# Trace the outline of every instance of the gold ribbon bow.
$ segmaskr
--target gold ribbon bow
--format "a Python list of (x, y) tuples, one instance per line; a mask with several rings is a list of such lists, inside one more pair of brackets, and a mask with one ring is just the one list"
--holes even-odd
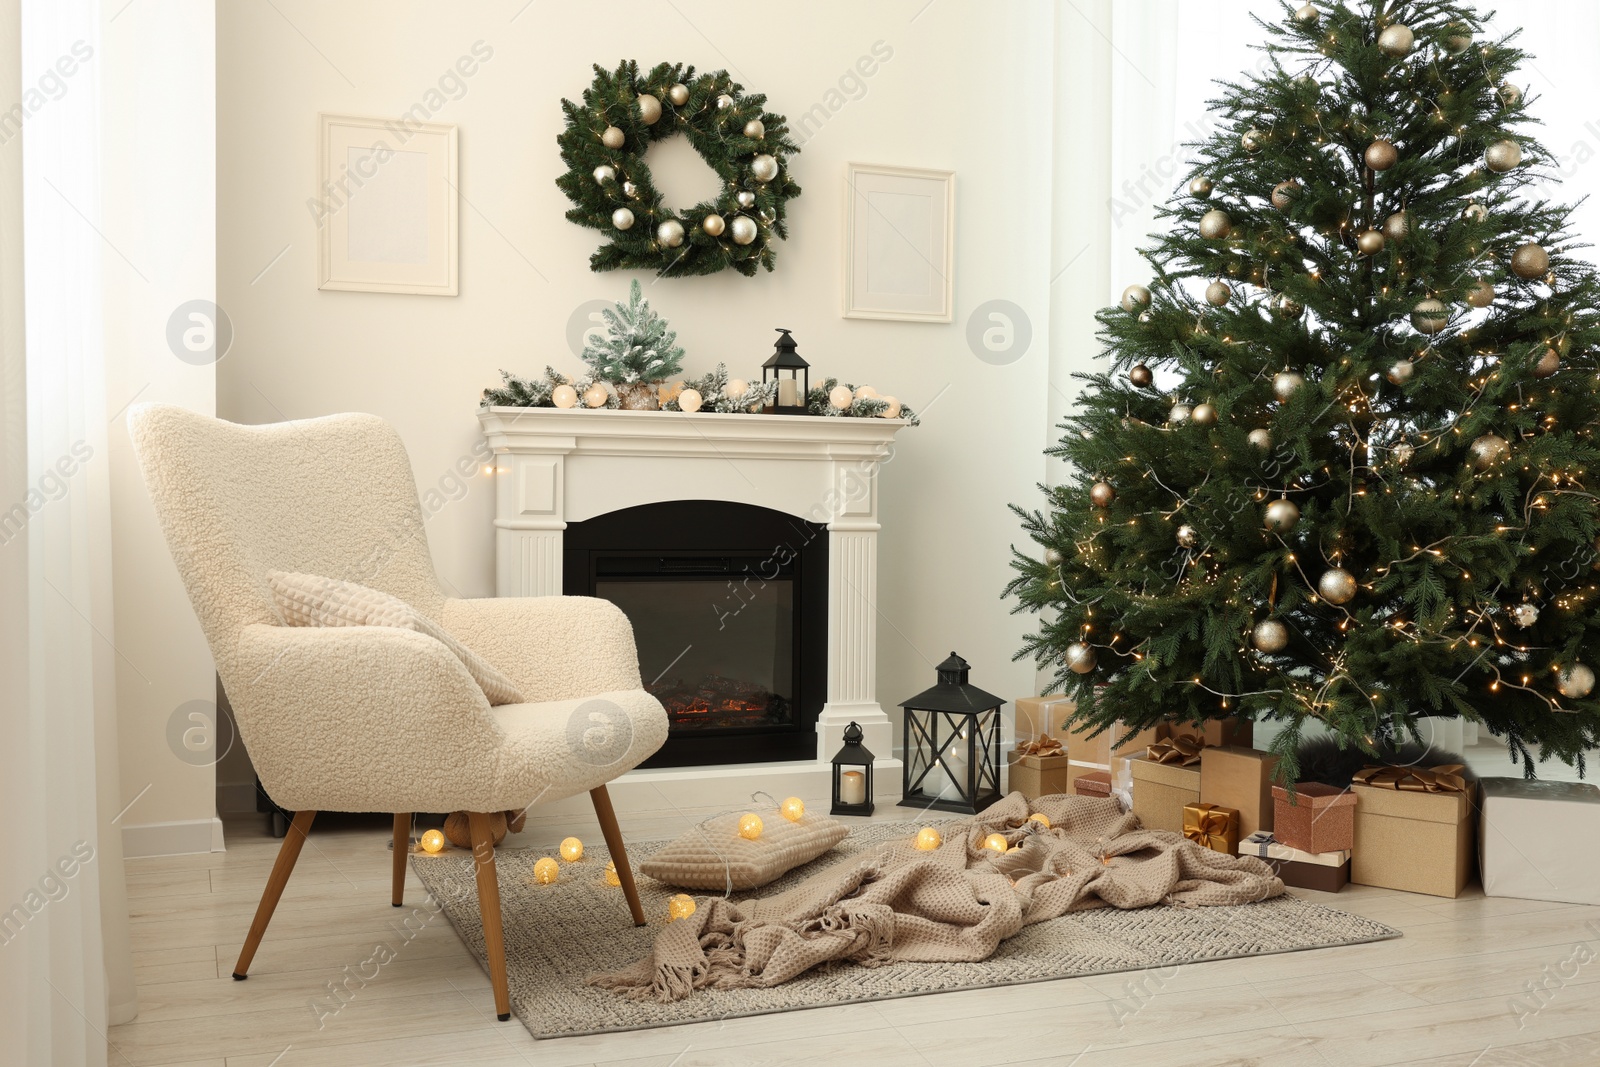
[(1059, 739), (1041, 733), (1038, 739), (1024, 742), (1017, 747), (1016, 752), (1018, 756), (1056, 756), (1064, 754), (1063, 747)]
[(1192, 766), (1201, 760), (1201, 750), (1207, 745), (1203, 738), (1187, 735), (1177, 735), (1150, 745), (1147, 749), (1146, 760), (1152, 763), (1166, 763), (1181, 766)]
[(1232, 852), (1227, 833), (1233, 820), (1233, 810), (1206, 803), (1196, 803), (1185, 806), (1183, 837), (1213, 851)]
[(1392, 766), (1367, 766), (1352, 777), (1354, 783), (1400, 791), (1439, 793), (1468, 793), (1468, 784), (1462, 773), (1465, 768), (1459, 764), (1445, 764), (1427, 768)]

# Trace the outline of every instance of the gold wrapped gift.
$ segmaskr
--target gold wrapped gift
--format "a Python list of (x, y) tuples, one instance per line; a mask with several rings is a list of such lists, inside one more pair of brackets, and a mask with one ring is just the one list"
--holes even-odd
[(1183, 836), (1209, 849), (1231, 855), (1237, 852), (1239, 840), (1239, 810), (1209, 803), (1197, 802), (1185, 806), (1183, 810)]

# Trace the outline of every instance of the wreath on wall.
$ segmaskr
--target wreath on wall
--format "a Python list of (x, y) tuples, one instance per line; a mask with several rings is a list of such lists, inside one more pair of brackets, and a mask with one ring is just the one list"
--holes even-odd
[[(591, 270), (654, 269), (659, 275), (704, 275), (731, 268), (752, 277), (760, 265), (771, 271), (774, 265), (773, 237), (786, 238), (786, 203), (802, 191), (788, 174), (787, 157), (800, 150), (789, 137), (785, 117), (766, 111), (764, 94), (749, 94), (723, 70), (696, 75), (693, 66), (661, 63), (641, 77), (637, 62), (625, 61), (612, 73), (595, 66), (595, 78), (580, 104), (562, 100), (568, 124), (557, 139), (567, 170), (556, 182), (574, 204), (565, 217), (575, 223), (599, 230), (609, 238), (590, 258)], [(717, 197), (680, 213), (667, 206), (655, 187), (644, 155), (651, 144), (682, 133), (724, 184)]]

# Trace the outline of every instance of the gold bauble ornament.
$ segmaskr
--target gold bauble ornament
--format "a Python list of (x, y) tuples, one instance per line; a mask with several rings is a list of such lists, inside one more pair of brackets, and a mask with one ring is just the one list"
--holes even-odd
[(1497, 96), (1504, 107), (1513, 107), (1522, 101), (1523, 92), (1519, 87), (1511, 83), (1502, 83), (1497, 92)]
[(915, 836), (914, 847), (920, 851), (930, 851), (937, 850), (942, 844), (942, 836), (939, 830), (933, 827), (922, 827)]
[(734, 243), (743, 246), (753, 243), (758, 235), (758, 229), (756, 223), (749, 217), (741, 215), (735, 217), (731, 224), (731, 235)]
[(1320, 13), (1312, 4), (1306, 3), (1294, 12), (1294, 20), (1306, 27), (1315, 26), (1319, 21)]
[(620, 231), (625, 231), (631, 228), (634, 224), (635, 219), (634, 214), (629, 208), (619, 207), (613, 211), (611, 218), (613, 227)]
[(714, 237), (720, 236), (726, 228), (725, 220), (719, 214), (709, 214), (702, 219), (701, 228), (708, 235)]
[(1557, 689), (1562, 695), (1572, 699), (1581, 699), (1588, 696), (1593, 690), (1596, 679), (1595, 672), (1585, 664), (1575, 663), (1559, 673)]
[(836, 385), (828, 393), (829, 405), (836, 409), (844, 410), (850, 407), (854, 399), (854, 394), (848, 386)]
[(716, 107), (720, 110), (724, 110), (733, 107), (735, 103), (734, 98), (730, 95), (725, 93), (720, 95), (715, 99)]
[(1079, 674), (1087, 674), (1094, 670), (1097, 660), (1097, 654), (1093, 647), (1081, 642), (1073, 642), (1067, 646), (1064, 652), (1063, 659), (1066, 666), (1073, 672)]
[(1392, 364), (1385, 373), (1385, 376), (1390, 383), (1397, 385), (1403, 385), (1411, 380), (1414, 374), (1415, 364), (1410, 359), (1401, 359)]
[(1452, 55), (1459, 55), (1465, 52), (1471, 47), (1473, 39), (1470, 28), (1463, 23), (1453, 23), (1447, 29), (1442, 44), (1445, 51)]
[(991, 833), (984, 840), (982, 848), (999, 853), (1003, 853), (1007, 852), (1009, 848), (1009, 844), (1005, 836), (999, 833)]
[(1285, 319), (1299, 319), (1303, 314), (1305, 308), (1301, 304), (1285, 294), (1279, 293), (1274, 296), (1271, 301), (1271, 308), (1274, 313)]
[(1058, 567), (1063, 563), (1065, 558), (1063, 553), (1052, 547), (1047, 547), (1044, 551), (1043, 556), (1044, 562), (1049, 566), (1054, 567)]
[(1485, 152), (1485, 163), (1490, 170), (1499, 173), (1505, 173), (1519, 165), (1522, 159), (1522, 150), (1517, 142), (1510, 140), (1500, 140), (1489, 145)]
[(1044, 829), (1050, 829), (1052, 824), (1049, 818), (1042, 813), (1034, 813), (1029, 816), (1027, 821), (1037, 823)]
[(1534, 280), (1545, 274), (1549, 267), (1549, 255), (1538, 243), (1528, 242), (1517, 247), (1511, 258), (1512, 271), (1520, 278), (1527, 280)]
[(1410, 223), (1408, 215), (1403, 211), (1390, 214), (1385, 220), (1382, 226), (1383, 235), (1391, 240), (1399, 241), (1408, 236), (1410, 229)]
[(1251, 633), (1252, 644), (1258, 650), (1269, 653), (1281, 651), (1287, 645), (1289, 636), (1287, 626), (1277, 619), (1265, 619), (1255, 625)]
[(1358, 590), (1358, 585), (1353, 575), (1341, 568), (1332, 568), (1322, 574), (1318, 582), (1318, 591), (1325, 600), (1334, 605), (1343, 605), (1354, 598)]
[(1469, 453), (1472, 467), (1480, 470), (1489, 468), (1503, 461), (1509, 456), (1511, 448), (1508, 441), (1498, 435), (1492, 433), (1484, 435), (1473, 441), (1469, 448)]
[(541, 857), (533, 866), (533, 877), (536, 884), (547, 885), (555, 883), (559, 877), (559, 865), (556, 860), (550, 857)]
[(760, 838), (764, 827), (763, 822), (759, 816), (753, 813), (745, 813), (740, 818), (738, 824), (738, 832), (740, 837), (752, 841)]
[(691, 388), (685, 388), (679, 392), (676, 398), (680, 410), (686, 413), (695, 413), (703, 407), (704, 399), (700, 392)]
[(1151, 292), (1146, 286), (1134, 284), (1125, 288), (1121, 300), (1121, 305), (1124, 310), (1130, 312), (1138, 311), (1148, 307), (1151, 302)]
[(1484, 278), (1479, 278), (1474, 280), (1469, 287), (1465, 298), (1468, 305), (1475, 308), (1484, 308), (1491, 304), (1495, 296), (1495, 290), (1491, 281)]
[(604, 879), (607, 885), (613, 887), (619, 887), (621, 883), (619, 874), (616, 869), (615, 862), (608, 860), (605, 868)]
[(447, 844), (445, 836), (440, 829), (430, 829), (421, 836), (419, 845), (423, 852), (430, 854), (437, 854), (443, 851)]
[(787, 797), (780, 805), (780, 814), (786, 819), (792, 822), (799, 822), (804, 818), (805, 806), (803, 800), (797, 797)]
[(1214, 183), (1209, 177), (1199, 176), (1191, 180), (1188, 187), (1189, 193), (1194, 197), (1203, 199), (1210, 197), (1214, 189)]
[(1217, 408), (1212, 403), (1204, 402), (1195, 406), (1191, 412), (1191, 419), (1196, 425), (1203, 426), (1215, 425), (1218, 421), (1219, 415)]
[(1251, 446), (1263, 451), (1270, 450), (1272, 446), (1272, 437), (1270, 431), (1264, 428), (1253, 429), (1246, 438)]
[(1279, 402), (1287, 402), (1305, 383), (1304, 377), (1300, 373), (1289, 371), (1281, 371), (1274, 375), (1272, 386), (1274, 395)]
[(1280, 210), (1286, 210), (1292, 206), (1301, 186), (1299, 181), (1295, 179), (1290, 179), (1279, 183), (1273, 188), (1270, 198), (1273, 206)]
[(1098, 481), (1090, 488), (1090, 500), (1093, 505), (1100, 508), (1108, 508), (1115, 499), (1116, 493), (1114, 487), (1104, 481)]
[(640, 94), (637, 99), (641, 120), (647, 125), (652, 125), (658, 121), (663, 113), (660, 101), (654, 96), (650, 94)]
[(576, 390), (571, 385), (564, 384), (556, 386), (552, 391), (551, 399), (554, 406), (563, 409), (570, 409), (577, 405), (579, 398)]
[(1269, 503), (1264, 512), (1264, 525), (1267, 530), (1281, 534), (1291, 532), (1300, 519), (1300, 510), (1295, 503), (1287, 499), (1280, 499)]
[(656, 233), (657, 242), (665, 248), (675, 248), (682, 245), (685, 235), (684, 227), (678, 220), (669, 218), (663, 221), (658, 225)]
[(750, 168), (752, 176), (757, 180), (763, 182), (769, 182), (778, 175), (778, 164), (774, 156), (762, 153), (755, 156), (751, 159)]
[(584, 850), (581, 840), (575, 837), (567, 837), (560, 842), (559, 851), (562, 859), (568, 862), (576, 862), (582, 858)]
[(1449, 321), (1449, 312), (1445, 305), (1437, 299), (1429, 298), (1421, 301), (1416, 305), (1410, 317), (1413, 326), (1420, 332), (1426, 334), (1435, 334), (1445, 329)]
[(1240, 138), (1241, 147), (1250, 152), (1257, 151), (1264, 143), (1267, 136), (1265, 132), (1257, 128), (1251, 128), (1243, 133)]
[(758, 119), (752, 119), (745, 124), (743, 131), (745, 137), (754, 140), (762, 138), (765, 132), (764, 124)]
[(1205, 299), (1213, 306), (1223, 306), (1227, 304), (1232, 294), (1232, 289), (1224, 282), (1218, 280), (1209, 284), (1205, 292)]
[(1547, 348), (1534, 364), (1532, 371), (1533, 377), (1541, 379), (1551, 377), (1560, 369), (1560, 354), (1555, 348)]
[(1153, 373), (1146, 365), (1138, 364), (1129, 370), (1129, 380), (1134, 386), (1142, 388), (1149, 387), (1153, 381)]
[(1398, 151), (1395, 145), (1389, 140), (1381, 138), (1373, 141), (1366, 149), (1363, 156), (1366, 166), (1375, 171), (1384, 171), (1393, 166), (1398, 160)]
[(623, 147), (625, 140), (624, 132), (619, 128), (614, 126), (607, 126), (601, 134), (601, 141), (604, 146), (611, 149), (619, 149)]
[(1358, 250), (1364, 255), (1375, 255), (1383, 250), (1385, 243), (1384, 235), (1377, 229), (1367, 229), (1358, 234), (1356, 241)]
[(687, 894), (677, 894), (668, 899), (668, 922), (689, 918), (696, 912), (697, 908), (695, 900)]
[(1192, 548), (1198, 544), (1199, 536), (1194, 527), (1188, 524), (1182, 524), (1176, 532), (1176, 540), (1181, 547)]
[(1462, 214), (1464, 219), (1474, 222), (1484, 222), (1488, 216), (1488, 210), (1481, 202), (1473, 201), (1464, 208)]
[(1191, 418), (1192, 410), (1190, 405), (1180, 402), (1174, 404), (1169, 411), (1168, 420), (1170, 424), (1175, 425), (1183, 424)]
[(689, 96), (689, 91), (686, 85), (678, 83), (673, 85), (668, 89), (667, 94), (668, 99), (673, 105), (681, 107), (688, 102)]
[(1414, 45), (1415, 37), (1413, 31), (1405, 24), (1395, 24), (1387, 27), (1379, 34), (1377, 43), (1380, 50), (1392, 57), (1402, 57), (1409, 53)]
[(1204, 214), (1199, 221), (1198, 231), (1202, 237), (1213, 240), (1221, 240), (1227, 238), (1231, 232), (1232, 228), (1231, 220), (1225, 212), (1219, 209), (1212, 209)]

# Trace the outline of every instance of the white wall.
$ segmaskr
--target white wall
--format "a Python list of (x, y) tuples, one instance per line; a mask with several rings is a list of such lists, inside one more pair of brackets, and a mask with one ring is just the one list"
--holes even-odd
[[(792, 165), (804, 193), (792, 206), (790, 239), (780, 245), (775, 274), (646, 281), (648, 295), (678, 330), (691, 374), (724, 360), (736, 375), (757, 376), (779, 326), (792, 327), (814, 374), (870, 383), (926, 411), (882, 474), (879, 699), (888, 707), (933, 682), (932, 666), (955, 648), (974, 664), (973, 682), (1007, 697), (1033, 692), (1033, 667), (1010, 660), (1031, 620), (1012, 616), (998, 594), (1010, 577), (1007, 546), (1017, 537), (1008, 502), (1036, 503), (1048, 390), (1053, 12), (1045, 2), (992, 5), (905, 0), (867, 5), (836, 0), (782, 9), (718, 3), (557, 5), (516, 0), (468, 5), (282, 0), (223, 4), (218, 16), (218, 289), (238, 339), (218, 369), (218, 414), (250, 424), (360, 409), (390, 418), (407, 442), (419, 484), (434, 487), (476, 439), (475, 405), (502, 366), (525, 374), (580, 366), (564, 341), (569, 314), (582, 302), (624, 294), (630, 274), (593, 275), (586, 266), (599, 235), (565, 222), (566, 199), (556, 188), (561, 97), (577, 98), (592, 78), (590, 63), (678, 61), (725, 69), (792, 120), (839, 88), (839, 79), (880, 40), (894, 53), (818, 131)], [(392, 118), (409, 109), (480, 39), (494, 54), (433, 119), (460, 125), (461, 296), (449, 298), (318, 292), (315, 283), (316, 228), (305, 202), (314, 194), (318, 111)], [(839, 317), (844, 166), (847, 160), (952, 169), (957, 176), (956, 321), (946, 326), (847, 321)], [(428, 521), (437, 569), (451, 590), (466, 597), (492, 594), (491, 492), (480, 483)], [(988, 299), (1011, 300), (1031, 317), (1032, 347), (1003, 367), (980, 361), (966, 343), (966, 318)]]

